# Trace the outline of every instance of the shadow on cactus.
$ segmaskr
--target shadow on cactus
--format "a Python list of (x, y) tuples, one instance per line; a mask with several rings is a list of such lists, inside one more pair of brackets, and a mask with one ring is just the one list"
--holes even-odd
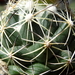
[[(0, 54), (0, 58), (1, 60), (6, 62), (7, 63), (8, 71), (10, 75), (45, 75), (43, 74), (60, 75), (64, 74), (68, 75), (74, 73), (75, 70), (74, 65), (75, 67), (74, 63), (75, 57), (74, 59), (75, 51), (75, 47), (71, 45), (73, 45), (75, 44), (75, 40), (74, 36), (75, 32), (75, 28), (74, 21), (73, 12), (71, 12), (69, 7), (68, 5), (68, 1), (62, 0), (53, 4), (52, 3), (54, 0), (50, 3), (49, 4), (47, 0), (19, 0), (14, 3), (11, 1), (8, 2), (5, 10), (3, 11), (1, 11), (0, 20), (0, 36), (1, 36), (0, 40), (1, 47)], [(64, 9), (60, 8), (58, 8), (63, 2), (63, 5)]]
[[(22, 46), (22, 47), (15, 47), (14, 45), (12, 48), (6, 48), (4, 46), (2, 46), (1, 50), (0, 50), (0, 58), (1, 58), (1, 60), (2, 60), (4, 61), (7, 62), (7, 65), (17, 65), (22, 67), (26, 69), (29, 69), (25, 65), (23, 65), (23, 63), (28, 62), (30, 63), (30, 61), (29, 60), (25, 60), (25, 57), (24, 58), (23, 57), (21, 57), (22, 56), (22, 53), (21, 53), (22, 50), (24, 52), (24, 50), (23, 49), (26, 48), (26, 46)], [(20, 54), (19, 54), (20, 53)], [(19, 56), (20, 55), (20, 56)]]
[[(69, 50), (61, 50), (60, 54), (59, 55), (56, 55), (59, 61), (59, 62), (56, 63), (54, 62), (54, 63), (51, 63), (52, 61), (56, 61), (54, 59), (50, 62), (50, 65), (48, 66), (53, 69), (54, 68), (54, 70), (52, 70), (53, 73), (55, 71), (61, 70), (61, 72), (58, 74), (61, 75), (61, 74), (69, 75), (70, 73), (71, 72), (72, 75), (72, 73), (71, 70), (74, 70), (75, 69), (75, 65), (74, 65), (75, 64), (75, 59), (74, 59), (75, 52), (73, 54)], [(53, 67), (54, 66), (54, 67)], [(66, 71), (65, 70), (66, 70)], [(65, 73), (64, 73), (65, 72)]]
[[(32, 57), (32, 59), (30, 61), (34, 61), (34, 59), (40, 62), (46, 62), (47, 65), (48, 59), (50, 59), (54, 55), (57, 61), (58, 61), (57, 57), (56, 57), (56, 53), (58, 53), (58, 51), (57, 48), (63, 47), (65, 43), (64, 43), (66, 39), (67, 36), (66, 36), (67, 34), (65, 34), (65, 37), (63, 37), (62, 41), (59, 39), (59, 37), (62, 37), (63, 35), (62, 33), (60, 33), (59, 34), (55, 32), (55, 34), (53, 36), (51, 36), (52, 33), (51, 33), (51, 30), (52, 30), (51, 27), (52, 27), (52, 25), (50, 25), (50, 28), (48, 29), (48, 31), (46, 31), (46, 33), (44, 33), (44, 30), (43, 33), (44, 33), (44, 37), (43, 37), (33, 32), (34, 34), (37, 35), (37, 37), (40, 37), (40, 40), (39, 41), (32, 41), (32, 40), (24, 39), (22, 38), (23, 41), (33, 42), (34, 44), (32, 45), (26, 49), (26, 53), (25, 54), (22, 54), (26, 56), (26, 55)], [(54, 36), (55, 34), (58, 34), (56, 36)], [(61, 29), (61, 31), (60, 32), (64, 29)], [(62, 42), (64, 42), (62, 43)], [(48, 55), (50, 55), (48, 56)], [(59, 28), (58, 29), (59, 29)], [(43, 59), (44, 58), (44, 59)], [(42, 59), (43, 59), (43, 60)]]
[[(0, 36), (1, 36), (1, 45), (3, 45), (4, 47), (8, 48), (8, 46), (7, 45), (9, 45), (9, 47), (12, 47), (14, 43), (15, 42), (15, 46), (19, 46), (22, 45), (22, 40), (21, 40), (21, 37), (20, 34), (14, 29), (14, 27), (12, 27), (11, 25), (9, 26), (10, 23), (9, 22), (10, 22), (10, 19), (14, 19), (12, 18), (12, 15), (10, 16), (10, 18), (8, 18), (8, 16), (6, 17), (4, 15), (2, 15), (3, 18), (1, 20), (0, 24), (2, 25), (0, 26), (0, 31), (1, 33), (0, 33)], [(16, 42), (15, 42), (16, 39)], [(3, 13), (4, 14), (4, 13)], [(14, 21), (13, 21), (14, 22)], [(17, 37), (18, 37), (18, 38)]]

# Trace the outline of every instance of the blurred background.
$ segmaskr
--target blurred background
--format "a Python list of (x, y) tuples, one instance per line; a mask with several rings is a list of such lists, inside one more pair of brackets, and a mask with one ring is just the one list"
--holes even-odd
[(72, 0), (72, 2), (70, 4), (71, 9), (75, 10), (75, 0)]

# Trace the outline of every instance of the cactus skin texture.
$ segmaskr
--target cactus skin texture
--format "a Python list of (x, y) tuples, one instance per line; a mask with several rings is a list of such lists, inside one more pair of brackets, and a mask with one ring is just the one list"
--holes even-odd
[[(75, 69), (75, 30), (75, 23), (74, 25), (75, 17), (74, 12), (72, 12), (68, 2), (67, 0), (60, 0), (60, 2), (56, 2), (54, 3), (50, 1), (51, 2), (44, 0), (17, 0), (15, 3), (14, 0), (11, 1), (9, 0), (6, 6), (6, 9), (0, 12), (0, 64), (0, 74), (3, 75), (74, 75)], [(63, 3), (64, 7), (64, 9), (58, 7)]]

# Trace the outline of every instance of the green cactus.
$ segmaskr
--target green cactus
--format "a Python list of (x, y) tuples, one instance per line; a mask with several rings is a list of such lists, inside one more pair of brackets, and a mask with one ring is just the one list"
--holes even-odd
[[(9, 0), (6, 6), (6, 8), (5, 10), (0, 12), (1, 16), (0, 17), (0, 54), (0, 63), (5, 63), (2, 65), (0, 65), (0, 70), (1, 70), (0, 74), (3, 75), (51, 75), (49, 74), (56, 75), (73, 75), (75, 71), (75, 50), (75, 45), (74, 47), (75, 41), (75, 30), (74, 19), (75, 21), (74, 15), (75, 17), (74, 12), (72, 12), (68, 4), (67, 5), (68, 1), (67, 0), (59, 1), (53, 4), (52, 5), (50, 0), (50, 2), (45, 0), (19, 0), (15, 2)], [(57, 7), (62, 4), (63, 4), (65, 8), (64, 9), (60, 8)], [(5, 65), (6, 67), (6, 68), (4, 67)], [(53, 3), (53, 1), (51, 2)]]

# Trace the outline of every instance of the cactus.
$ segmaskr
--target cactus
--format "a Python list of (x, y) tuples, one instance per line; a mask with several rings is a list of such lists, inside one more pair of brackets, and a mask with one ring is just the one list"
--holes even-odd
[[(75, 48), (74, 46), (75, 42), (75, 29), (74, 20), (75, 20), (74, 16), (74, 12), (71, 11), (71, 9), (67, 3), (69, 2), (66, 0), (60, 0), (60, 2), (57, 2), (53, 4), (52, 5), (51, 0), (50, 1), (50, 2), (46, 0), (19, 0), (15, 2), (14, 1), (14, 0), (11, 1), (9, 0), (6, 6), (6, 8), (5, 10), (0, 12), (0, 46), (0, 62), (5, 64), (1, 65), (3, 64), (0, 65), (1, 70), (0, 74), (3, 75), (51, 75), (49, 74), (56, 75), (73, 75), (75, 71), (74, 69), (75, 69)], [(59, 6), (62, 4), (64, 5), (64, 9), (63, 9)], [(5, 65), (6, 67), (6, 68), (4, 67)]]

